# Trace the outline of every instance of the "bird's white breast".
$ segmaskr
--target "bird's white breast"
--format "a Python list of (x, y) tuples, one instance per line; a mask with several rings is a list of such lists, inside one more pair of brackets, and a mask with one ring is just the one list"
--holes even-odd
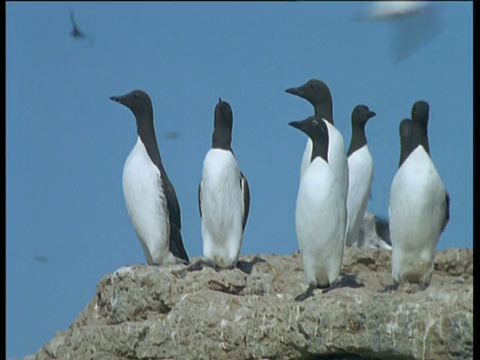
[(236, 264), (240, 251), (243, 234), (242, 224), (243, 212), (243, 196), (240, 171), (236, 160), (232, 152), (220, 149), (210, 149), (204, 159), (201, 189), (202, 231), (204, 256), (223, 268)]
[(123, 188), (127, 209), (132, 223), (142, 245), (149, 264), (162, 264), (170, 258), (168, 249), (170, 229), (166, 199), (161, 184), (161, 174), (159, 170), (152, 162), (142, 141), (138, 138), (136, 143), (129, 155), (124, 166), (123, 177)]
[(304, 269), (309, 283), (314, 282), (319, 285), (325, 286), (335, 281), (339, 274), (343, 256), (344, 241), (346, 220), (346, 205), (342, 197), (342, 190), (336, 176), (329, 165), (318, 156), (308, 167), (301, 179), (296, 204), (296, 225), (298, 241), (304, 265)]
[(419, 276), (426, 273), (433, 264), (434, 251), (439, 238), (446, 211), (445, 188), (433, 163), (423, 147), (419, 146), (412, 152), (399, 169), (392, 182), (389, 207), (390, 217), (390, 226), (392, 246), (392, 262), (394, 277), (413, 272)]
[[(340, 132), (331, 124), (327, 121), (324, 120), (327, 125), (329, 136), (328, 161), (331, 168), (337, 177), (341, 185), (342, 191), (342, 195), (346, 200), (348, 189), (348, 165), (343, 138)], [(302, 160), (300, 174), (300, 178), (302, 178), (311, 161), (313, 146), (312, 140), (308, 138)]]
[(359, 230), (362, 223), (367, 205), (369, 200), (373, 175), (373, 159), (371, 155), (367, 143), (348, 157), (348, 163), (349, 183), (347, 202), (348, 223), (347, 236), (347, 245), (351, 245), (358, 242)]

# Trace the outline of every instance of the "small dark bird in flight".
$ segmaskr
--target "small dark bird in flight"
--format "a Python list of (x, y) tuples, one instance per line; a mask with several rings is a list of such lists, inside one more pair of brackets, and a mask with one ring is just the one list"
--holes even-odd
[(84, 32), (80, 30), (75, 20), (73, 11), (70, 11), (70, 19), (72, 23), (73, 28), (70, 31), (70, 35), (74, 38), (79, 40), (84, 39), (88, 39), (90, 44), (93, 44), (93, 38), (87, 36)]
[(75, 38), (85, 38), (85, 34), (80, 30), (79, 29), (77, 25), (75, 20), (73, 11), (70, 11), (70, 17), (73, 27), (73, 28), (70, 32), (71, 36)]

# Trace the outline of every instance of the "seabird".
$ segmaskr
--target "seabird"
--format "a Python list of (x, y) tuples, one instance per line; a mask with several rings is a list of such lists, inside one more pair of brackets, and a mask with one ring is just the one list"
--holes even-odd
[[(429, 104), (424, 101), (417, 101), (412, 108), (412, 122), (404, 119), (400, 125), (401, 148), (400, 166), (392, 182), (390, 196), (389, 210), (390, 220), (390, 230), (392, 245), (392, 269), (393, 285), (387, 286), (388, 290), (396, 289), (401, 282), (419, 283), (421, 289), (428, 287), (433, 273), (435, 249), (440, 236), (449, 220), (449, 196), (430, 156), (428, 134)], [(413, 144), (410, 154), (408, 148), (409, 144)], [(408, 138), (413, 135), (412, 139)]]
[(361, 247), (359, 236), (360, 227), (363, 221), (366, 208), (370, 197), (373, 174), (373, 159), (370, 153), (365, 133), (365, 126), (369, 119), (375, 116), (375, 112), (371, 111), (366, 105), (358, 105), (353, 109), (351, 118), (352, 126), (352, 135), (350, 145), (347, 153), (348, 157), (348, 162), (349, 184), (347, 201), (348, 225), (346, 239), (346, 245), (349, 246), (355, 245)]
[(74, 38), (78, 40), (84, 39), (88, 39), (89, 40), (89, 44), (92, 45), (93, 43), (93, 39), (92, 37), (88, 37), (84, 32), (80, 30), (75, 20), (73, 11), (70, 11), (70, 19), (72, 23), (72, 28), (70, 32), (70, 35)]
[(179, 203), (173, 185), (168, 177), (161, 159), (154, 128), (153, 106), (149, 95), (141, 90), (135, 90), (123, 96), (112, 96), (110, 99), (123, 105), (130, 109), (135, 116), (137, 127), (137, 141), (126, 160), (123, 173), (123, 189), (127, 208), (131, 221), (142, 246), (149, 265), (155, 265), (174, 264), (179, 262), (188, 263), (189, 259), (183, 244), (181, 229), (181, 216)]
[(70, 19), (72, 23), (73, 28), (72, 29), (70, 32), (70, 33), (72, 37), (80, 39), (81, 38), (85, 38), (85, 34), (79, 29), (77, 24), (75, 20), (73, 11), (70, 11)]
[(328, 152), (330, 140), (330, 133), (328, 127), (328, 122), (317, 116), (312, 116), (302, 121), (289, 122), (289, 125), (302, 131), (308, 135), (312, 141), (312, 151), (310, 157), (310, 162), (301, 178), (297, 198), (295, 219), (298, 242), (309, 287), (306, 291), (295, 298), (296, 301), (302, 301), (311, 296), (316, 287), (331, 289), (337, 285), (343, 258), (343, 252), (345, 244), (345, 233), (347, 217), (346, 205), (343, 197), (342, 186), (331, 166)]
[(395, 32), (391, 41), (393, 58), (396, 63), (401, 62), (426, 44), (434, 39), (439, 35), (441, 28), (438, 6), (426, 1), (372, 1), (369, 9), (362, 14), (354, 16), (354, 20), (369, 22), (387, 21), (392, 23)]
[(239, 258), (244, 232), (249, 212), (250, 198), (249, 187), (247, 179), (240, 169), (231, 146), (232, 139), (233, 117), (232, 109), (229, 103), (220, 99), (214, 111), (214, 128), (212, 136), (212, 146), (204, 158), (202, 178), (199, 185), (198, 194), (198, 201), (202, 224), (203, 251), (204, 259), (198, 261), (189, 267), (188, 271), (200, 270), (203, 264), (216, 268), (226, 268), (231, 269), (240, 265)]

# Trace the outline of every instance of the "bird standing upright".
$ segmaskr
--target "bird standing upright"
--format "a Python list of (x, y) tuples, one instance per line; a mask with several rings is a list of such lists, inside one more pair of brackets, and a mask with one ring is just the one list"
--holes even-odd
[(199, 270), (202, 264), (222, 268), (232, 268), (237, 266), (249, 211), (250, 197), (248, 182), (239, 167), (231, 146), (233, 122), (233, 115), (231, 107), (228, 103), (220, 99), (215, 108), (214, 119), (214, 129), (212, 137), (212, 146), (205, 156), (203, 167), (202, 179), (199, 185), (198, 198), (202, 224), (203, 251), (204, 259), (191, 266), (190, 271)]
[(365, 133), (365, 126), (369, 119), (377, 115), (365, 105), (357, 105), (352, 112), (352, 135), (350, 145), (347, 153), (348, 157), (348, 162), (349, 184), (347, 201), (348, 225), (346, 239), (346, 246), (356, 246), (360, 247), (364, 246), (359, 238), (359, 233), (360, 227), (364, 219), (365, 212), (370, 197), (373, 174), (373, 159), (370, 153)]
[(386, 288), (396, 289), (401, 282), (407, 282), (419, 284), (422, 289), (426, 288), (431, 280), (434, 264), (434, 252), (440, 236), (449, 220), (449, 198), (442, 181), (432, 161), (430, 154), (427, 129), (429, 116), (429, 104), (424, 101), (417, 101), (412, 107), (412, 123), (407, 120), (403, 120), (400, 125), (401, 149), (399, 168), (392, 182), (389, 202), (390, 225), (392, 248), (392, 269), (393, 285)]
[(346, 205), (343, 199), (342, 186), (334, 172), (329, 160), (328, 152), (330, 139), (327, 122), (316, 116), (312, 116), (302, 121), (289, 122), (289, 125), (306, 133), (312, 139), (312, 151), (309, 164), (301, 178), (297, 198), (295, 219), (297, 236), (305, 272), (309, 286), (306, 291), (295, 298), (296, 301), (302, 301), (311, 296), (316, 287), (331, 288), (336, 287), (342, 264), (347, 215)]
[(123, 173), (123, 189), (127, 208), (131, 221), (142, 246), (149, 265), (155, 265), (174, 264), (179, 262), (188, 263), (189, 259), (183, 244), (181, 229), (181, 217), (180, 208), (174, 188), (167, 175), (161, 159), (154, 128), (153, 107), (152, 102), (148, 94), (141, 90), (135, 90), (123, 96), (112, 96), (110, 99), (123, 105), (131, 110), (135, 117), (137, 126), (137, 141), (126, 160)]

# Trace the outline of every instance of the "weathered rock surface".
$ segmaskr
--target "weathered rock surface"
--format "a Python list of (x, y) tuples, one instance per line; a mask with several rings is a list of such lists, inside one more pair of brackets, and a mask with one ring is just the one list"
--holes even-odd
[(252, 273), (246, 274), (237, 269), (217, 272), (209, 268), (189, 273), (174, 273), (184, 268), (180, 265), (163, 267), (145, 266), (124, 267), (101, 279), (93, 300), (66, 331), (58, 332), (54, 338), (28, 359), (304, 359), (316, 358), (321, 359), (473, 359), (473, 253), (471, 249), (449, 249), (436, 254), (435, 271), (430, 285), (424, 292), (412, 285), (406, 285), (391, 293), (382, 293), (383, 287), (391, 282), (390, 251), (356, 248), (346, 248), (343, 268), (344, 286), (326, 293), (316, 290), (315, 296), (299, 303), (293, 301), (294, 297), (307, 288), (300, 255), (283, 256), (265, 255), (243, 257), (242, 261)]

